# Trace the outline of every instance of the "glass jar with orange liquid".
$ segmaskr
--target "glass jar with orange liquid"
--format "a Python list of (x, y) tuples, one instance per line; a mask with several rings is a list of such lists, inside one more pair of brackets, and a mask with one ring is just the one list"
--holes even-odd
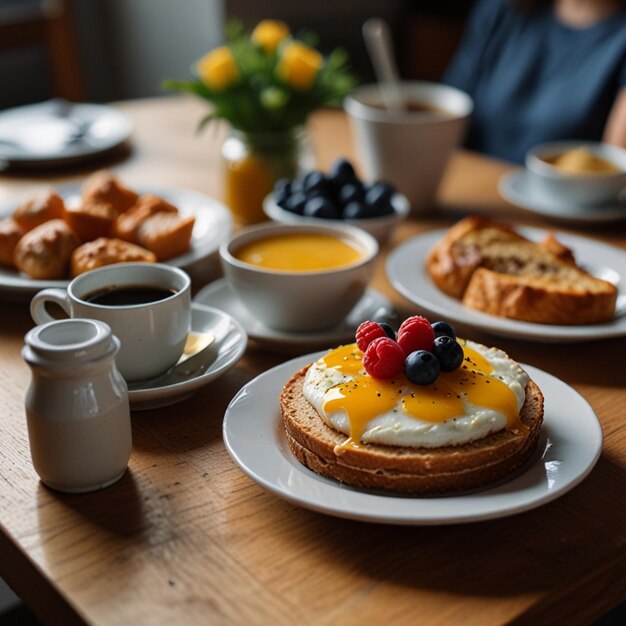
[(222, 146), (222, 153), (225, 163), (224, 183), (225, 181), (224, 195), (226, 203), (239, 223), (250, 224), (267, 219), (263, 211), (263, 200), (273, 189), (275, 181), (282, 178), (295, 179), (301, 171), (313, 169), (315, 162), (312, 145), (304, 127), (298, 127), (290, 130), (252, 133), (233, 130)]

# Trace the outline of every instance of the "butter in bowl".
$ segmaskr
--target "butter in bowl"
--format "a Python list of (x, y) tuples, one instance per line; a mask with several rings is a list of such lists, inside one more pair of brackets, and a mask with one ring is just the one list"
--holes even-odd
[(626, 189), (626, 150), (612, 145), (597, 142), (563, 141), (542, 144), (531, 149), (526, 156), (526, 167), (529, 174), (529, 180), (537, 192), (569, 202), (577, 206), (598, 206), (617, 201)]

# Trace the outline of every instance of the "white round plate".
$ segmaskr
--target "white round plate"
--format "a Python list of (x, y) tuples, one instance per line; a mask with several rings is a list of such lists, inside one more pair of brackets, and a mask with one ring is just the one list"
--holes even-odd
[(338, 344), (353, 341), (356, 329), (360, 323), (369, 319), (385, 321), (391, 318), (395, 312), (389, 300), (379, 292), (370, 288), (343, 322), (338, 326), (322, 331), (307, 333), (296, 333), (279, 331), (265, 326), (244, 307), (225, 279), (219, 279), (202, 289), (194, 298), (194, 302), (212, 306), (227, 312), (241, 323), (250, 338), (259, 344), (272, 348), (282, 350), (304, 349), (309, 350), (327, 347)]
[(502, 175), (498, 183), (498, 188), (500, 195), (513, 204), (532, 212), (559, 222), (578, 224), (599, 224), (626, 220), (626, 202), (615, 201), (614, 203), (597, 206), (590, 206), (574, 205), (557, 197), (553, 197), (538, 191), (529, 179), (530, 174), (523, 168), (517, 168)]
[(56, 166), (97, 156), (119, 145), (129, 138), (132, 128), (131, 120), (124, 114), (108, 106), (89, 104), (72, 104), (59, 99), (11, 109), (0, 113), (0, 159), (14, 165), (45, 167)]
[[(615, 247), (582, 237), (561, 233), (556, 234), (559, 241), (573, 250), (578, 263), (592, 274), (616, 284), (618, 291), (616, 317), (607, 323), (575, 326), (538, 324), (499, 317), (476, 311), (463, 305), (460, 300), (455, 299), (442, 292), (432, 281), (426, 270), (426, 258), (429, 251), (446, 234), (446, 230), (437, 230), (414, 237), (396, 248), (388, 256), (385, 269), (388, 279), (396, 290), (431, 316), (470, 326), (495, 335), (547, 342), (587, 341), (626, 335), (626, 252)], [(530, 239), (538, 241), (547, 236), (547, 231), (535, 228), (519, 228), (519, 232)]]
[[(187, 269), (199, 262), (204, 261), (211, 255), (216, 255), (220, 245), (229, 238), (232, 228), (232, 218), (230, 212), (223, 204), (212, 198), (198, 192), (181, 188), (142, 185), (131, 187), (139, 194), (154, 194), (160, 196), (177, 207), (182, 215), (194, 215), (196, 219), (193, 231), (190, 250), (184, 254), (165, 262), (183, 269)], [(66, 280), (39, 280), (33, 279), (15, 270), (0, 266), (0, 292), (11, 292), (31, 296), (41, 289), (52, 287), (65, 288), (70, 281)], [(68, 184), (54, 187), (56, 191), (61, 195), (68, 206), (76, 206), (80, 204), (80, 184)], [(11, 215), (23, 200), (32, 195), (32, 192), (22, 198), (0, 205), (0, 218)]]
[(599, 457), (602, 445), (602, 429), (593, 410), (583, 397), (562, 381), (534, 367), (523, 366), (543, 392), (545, 399), (544, 423), (536, 454), (527, 465), (508, 479), (493, 486), (449, 496), (422, 497), (353, 488), (318, 475), (299, 463), (289, 450), (284, 434), (278, 401), (282, 388), (294, 373), (323, 354), (319, 353), (297, 358), (271, 369), (245, 385), (234, 398), (227, 409), (223, 425), (223, 433), (226, 446), (233, 459), (248, 476), (272, 493), (297, 505), (330, 515), (363, 521), (410, 525), (435, 525), (472, 522), (497, 518), (520, 513), (550, 502), (573, 488), (587, 476)]
[(215, 339), (210, 349), (213, 357), (206, 368), (194, 375), (183, 379), (177, 377), (172, 380), (166, 380), (152, 387), (143, 387), (139, 389), (133, 389), (133, 384), (129, 383), (129, 398), (132, 410), (143, 410), (166, 406), (180, 401), (190, 396), (201, 387), (216, 379), (233, 367), (245, 352), (247, 341), (246, 333), (239, 323), (230, 316), (223, 312), (214, 308), (193, 304), (191, 330), (196, 333), (211, 333)]

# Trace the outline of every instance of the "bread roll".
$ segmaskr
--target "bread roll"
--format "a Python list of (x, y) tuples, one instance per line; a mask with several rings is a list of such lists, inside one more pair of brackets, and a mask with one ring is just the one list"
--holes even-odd
[(158, 213), (147, 218), (141, 223), (137, 232), (137, 239), (138, 243), (156, 254), (157, 258), (161, 261), (172, 258), (184, 253), (189, 249), (195, 218), (191, 216), (184, 217), (171, 213)]
[(14, 221), (19, 224), (22, 229), (27, 232), (48, 221), (55, 219), (63, 219), (65, 212), (64, 200), (53, 190), (44, 190), (39, 192), (22, 203), (15, 211), (13, 215)]
[(24, 231), (11, 217), (0, 220), (0, 265), (15, 269), (14, 252), (18, 242), (24, 234)]
[(103, 203), (110, 204), (118, 215), (123, 213), (132, 207), (137, 200), (138, 196), (135, 192), (129, 189), (108, 171), (99, 171), (89, 177), (83, 186), (82, 193), (82, 199), (85, 204), (98, 204)]
[(157, 213), (178, 213), (178, 209), (173, 205), (158, 196), (149, 194), (140, 196), (135, 205), (130, 209), (118, 217), (115, 223), (114, 230), (115, 236), (130, 242), (137, 243), (137, 235), (139, 228), (145, 219)]
[(35, 279), (61, 279), (68, 277), (70, 260), (72, 253), (80, 244), (78, 237), (62, 219), (54, 219), (40, 225), (23, 236), (17, 244), (14, 255), (14, 260), (17, 268)]
[(107, 265), (126, 262), (156, 262), (156, 257), (152, 252), (131, 243), (117, 239), (99, 238), (93, 241), (86, 243), (77, 248), (72, 255), (71, 264), (71, 273), (73, 277), (90, 270)]
[(80, 206), (66, 209), (66, 214), (65, 219), (70, 226), (78, 236), (82, 242), (87, 242), (100, 237), (107, 237), (111, 236), (117, 215), (111, 204), (102, 202), (98, 203), (94, 202), (84, 203)]

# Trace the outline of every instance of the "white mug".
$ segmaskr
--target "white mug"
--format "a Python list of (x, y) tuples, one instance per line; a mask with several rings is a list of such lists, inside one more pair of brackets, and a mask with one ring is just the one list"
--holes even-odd
[(366, 178), (371, 181), (381, 180), (392, 183), (401, 193), (408, 197), (414, 214), (433, 209), (436, 192), (449, 158), (461, 141), (473, 109), (473, 102), (467, 94), (448, 86), (434, 83), (417, 81), (401, 83), (400, 88), (407, 102), (420, 104), (431, 109), (422, 111), (388, 110), (384, 108), (379, 85), (361, 85), (347, 97), (344, 104), (350, 123)]
[[(30, 307), (31, 316), (38, 325), (54, 320), (45, 309), (48, 302), (57, 303), (70, 317), (96, 319), (108, 324), (121, 343), (121, 348), (116, 358), (117, 367), (126, 381), (137, 381), (149, 379), (164, 372), (178, 360), (184, 349), (191, 322), (191, 311), (190, 278), (184, 271), (168, 265), (145, 263), (125, 263), (106, 266), (80, 275), (69, 284), (67, 291), (60, 289), (46, 289), (37, 293), (32, 300)], [(110, 305), (86, 301), (99, 292), (113, 291), (125, 287), (148, 287), (170, 290), (173, 294), (160, 300), (139, 304)]]

